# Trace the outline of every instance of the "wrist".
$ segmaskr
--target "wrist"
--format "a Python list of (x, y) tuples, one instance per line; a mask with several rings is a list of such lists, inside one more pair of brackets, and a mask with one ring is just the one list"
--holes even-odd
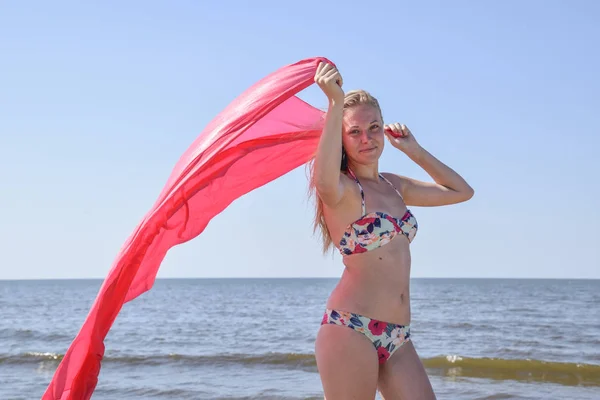
[(329, 108), (334, 109), (342, 109), (343, 107), (344, 100), (342, 99), (331, 99), (330, 97), (329, 102)]

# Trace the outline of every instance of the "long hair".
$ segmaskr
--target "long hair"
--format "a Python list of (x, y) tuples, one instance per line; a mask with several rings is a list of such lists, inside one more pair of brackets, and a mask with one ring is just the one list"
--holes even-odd
[[(333, 244), (332, 239), (324, 217), (323, 208), (323, 204), (316, 189), (314, 174), (314, 163), (315, 157), (309, 163), (310, 172), (309, 185), (309, 197), (314, 197), (315, 203), (315, 215), (313, 223), (313, 233), (320, 231), (322, 242), (322, 250), (324, 254), (329, 250), (333, 248)], [(376, 108), (381, 113), (381, 109), (378, 100), (365, 90), (354, 90), (346, 93), (344, 100), (344, 110), (360, 105), (367, 104)], [(340, 171), (345, 174), (348, 170), (348, 160), (346, 152), (342, 145), (342, 153)]]

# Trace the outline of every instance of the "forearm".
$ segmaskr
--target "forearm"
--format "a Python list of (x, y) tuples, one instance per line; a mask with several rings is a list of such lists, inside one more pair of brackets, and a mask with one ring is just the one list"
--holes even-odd
[(473, 189), (462, 177), (451, 168), (446, 165), (439, 160), (422, 147), (418, 150), (406, 155), (418, 165), (426, 171), (437, 184), (445, 187), (456, 192), (464, 193), (469, 195), (473, 195)]
[(340, 169), (342, 154), (342, 131), (343, 105), (332, 101), (330, 102), (326, 117), (324, 128), (318, 145), (314, 163), (315, 177), (316, 188), (322, 192), (332, 192), (338, 190), (340, 179)]

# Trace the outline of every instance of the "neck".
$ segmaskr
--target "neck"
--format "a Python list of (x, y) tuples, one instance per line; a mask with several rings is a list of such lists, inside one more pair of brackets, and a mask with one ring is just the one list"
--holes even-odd
[(351, 171), (356, 175), (359, 180), (371, 180), (377, 182), (379, 181), (379, 172), (377, 163), (366, 165), (357, 165), (349, 162), (348, 166)]

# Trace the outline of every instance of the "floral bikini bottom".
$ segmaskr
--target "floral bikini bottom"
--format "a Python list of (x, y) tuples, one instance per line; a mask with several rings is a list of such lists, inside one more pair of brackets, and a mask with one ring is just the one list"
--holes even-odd
[(341, 326), (346, 326), (366, 336), (373, 344), (377, 352), (379, 364), (385, 363), (395, 351), (410, 340), (410, 326), (388, 323), (357, 314), (338, 310), (326, 309), (323, 319), (321, 324), (333, 324)]

